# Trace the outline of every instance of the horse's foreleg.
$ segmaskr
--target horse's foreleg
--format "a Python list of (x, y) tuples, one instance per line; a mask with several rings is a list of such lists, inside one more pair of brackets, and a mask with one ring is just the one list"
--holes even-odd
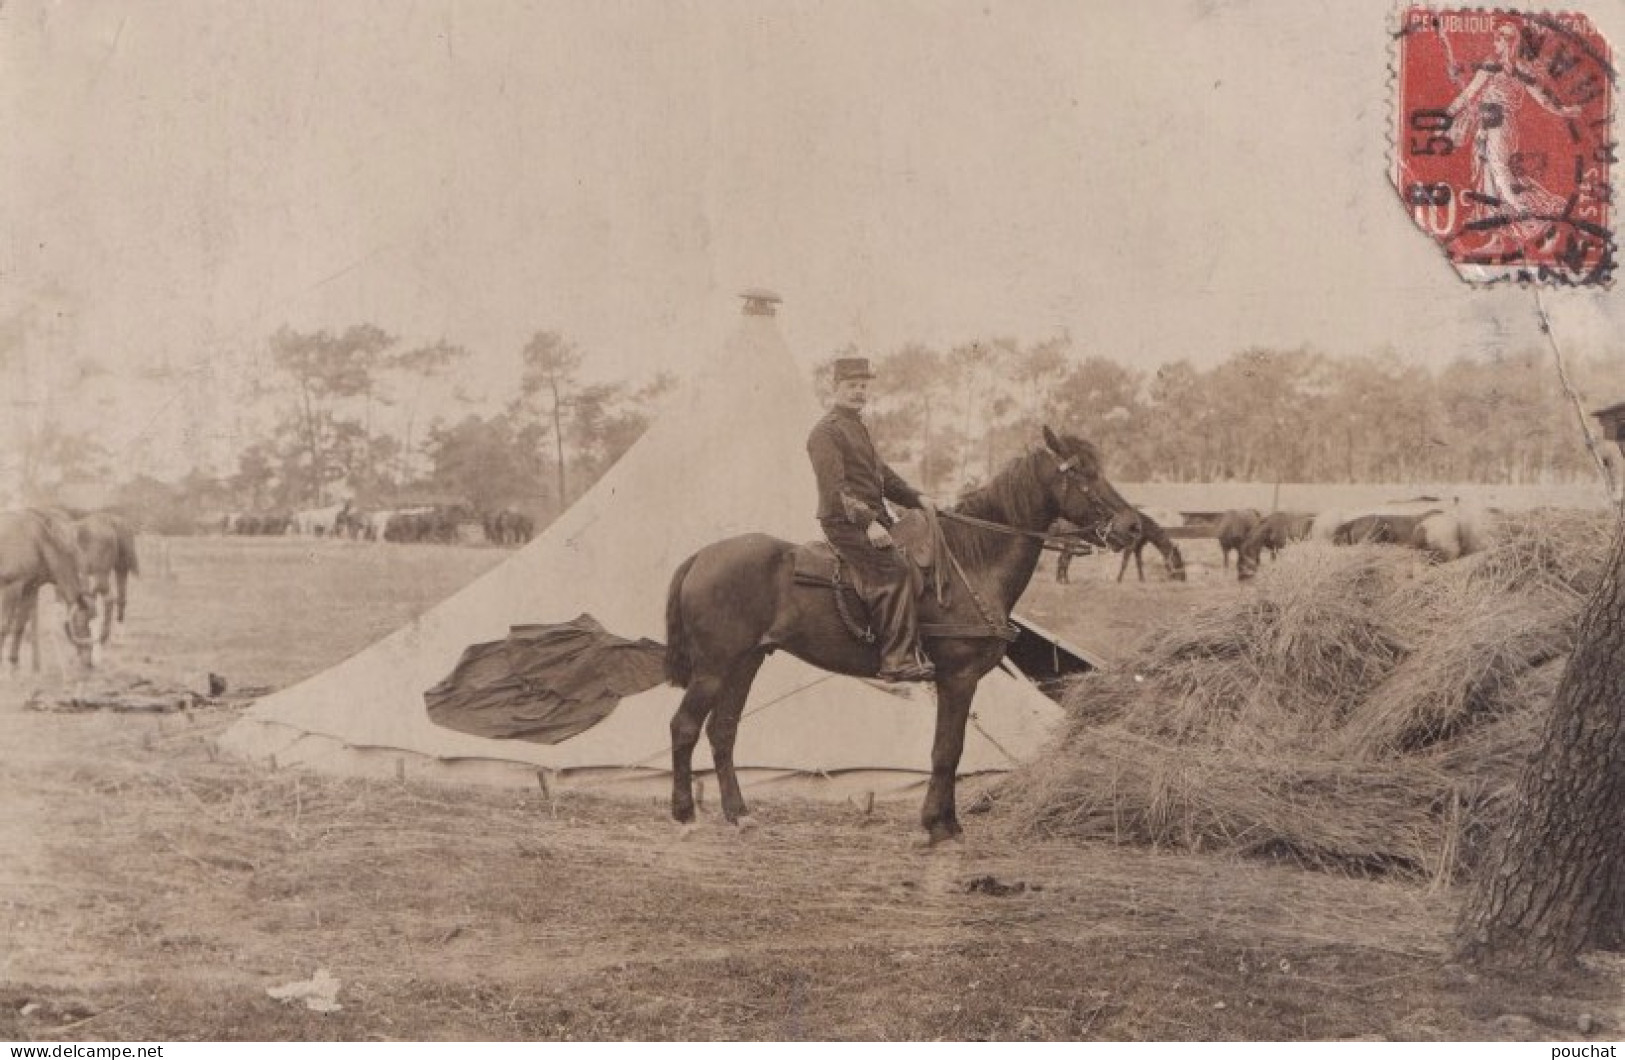
[(98, 594), (102, 611), (102, 619), (99, 643), (105, 647), (110, 641), (114, 619), (115, 604), (113, 598), (109, 595)]
[(1136, 543), (1134, 550), (1134, 560), (1136, 568), (1138, 580), (1143, 583), (1145, 579), (1143, 568), (1143, 551), (1146, 541), (1143, 538)]
[(956, 838), (963, 832), (957, 818), (955, 789), (957, 770), (963, 750), (971, 703), (976, 689), (976, 679), (943, 679), (937, 683), (937, 722), (932, 751), (932, 775), (922, 812), (921, 822), (932, 845)]
[(692, 754), (706, 717), (711, 711), (723, 686), (723, 680), (712, 675), (696, 674), (691, 679), (680, 705), (671, 722), (673, 776), (672, 815), (677, 822), (687, 824), (695, 819), (695, 810), (692, 786)]
[(766, 656), (760, 653), (753, 653), (738, 662), (727, 680), (706, 728), (715, 767), (724, 818), (731, 823), (740, 823), (747, 818), (748, 810), (739, 785), (734, 764), (734, 748), (745, 702), (755, 677)]
[(1132, 548), (1126, 546), (1122, 552), (1122, 556), (1117, 581), (1121, 582), (1126, 572), (1126, 569), (1131, 557)]

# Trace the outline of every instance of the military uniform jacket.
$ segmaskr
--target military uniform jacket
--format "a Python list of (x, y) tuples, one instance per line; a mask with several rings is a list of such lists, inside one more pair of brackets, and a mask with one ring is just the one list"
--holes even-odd
[(818, 517), (821, 522), (844, 521), (863, 529), (876, 520), (887, 526), (892, 523), (882, 500), (888, 499), (908, 508), (920, 508), (920, 494), (880, 459), (865, 425), (857, 413), (836, 406), (815, 425), (808, 438), (807, 445), (818, 486)]

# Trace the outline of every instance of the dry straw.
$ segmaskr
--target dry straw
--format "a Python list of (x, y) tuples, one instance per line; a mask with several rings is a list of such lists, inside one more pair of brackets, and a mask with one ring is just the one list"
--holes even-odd
[(1587, 595), (1599, 582), (1613, 526), (1607, 515), (1538, 511), (1500, 519), (1482, 550), (1448, 564), (1428, 564), (1414, 550), (1376, 545), (1343, 547), (1312, 541), (1294, 547), (1229, 599), (1153, 629), (1115, 671), (1082, 678), (1069, 691), (1067, 729), (1052, 751), (1005, 782), (1000, 800), (1003, 816), (1017, 831), (1197, 850), (1228, 850), (1355, 872), (1403, 872), (1446, 880), (1472, 863), (1538, 735)]

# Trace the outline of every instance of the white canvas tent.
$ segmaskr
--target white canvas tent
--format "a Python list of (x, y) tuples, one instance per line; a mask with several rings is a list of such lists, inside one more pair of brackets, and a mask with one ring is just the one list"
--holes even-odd
[[(502, 639), (515, 624), (565, 622), (588, 612), (614, 635), (663, 641), (664, 602), (671, 575), (681, 561), (707, 543), (742, 532), (765, 531), (794, 541), (817, 537), (814, 484), (803, 444), (820, 410), (778, 331), (771, 302), (751, 298), (731, 340), (677, 393), (641, 440), (552, 526), (508, 560), (408, 625), (332, 668), (257, 702), (224, 736), (224, 747), (243, 756), (346, 774), (435, 776), (456, 780), (535, 784), (538, 768), (555, 784), (605, 788), (669, 784), (669, 720), (682, 693), (666, 684), (623, 700), (606, 720), (556, 745), (477, 737), (439, 727), (428, 718), (422, 693), (448, 674), (469, 644)], [(735, 753), (742, 784), (772, 784), (829, 793), (902, 791), (926, 780), (935, 714), (934, 692), (916, 685), (891, 688), (824, 673), (779, 651), (763, 667), (748, 702)], [(961, 768), (963, 774), (1004, 770), (1035, 753), (1060, 715), (1059, 708), (1012, 667), (988, 675), (978, 692)], [(696, 752), (696, 770), (711, 768), (704, 739)]]

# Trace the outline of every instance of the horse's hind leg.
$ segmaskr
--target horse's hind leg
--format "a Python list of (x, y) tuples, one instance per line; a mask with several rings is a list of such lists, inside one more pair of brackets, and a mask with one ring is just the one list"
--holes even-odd
[(765, 653), (754, 652), (737, 662), (724, 684), (721, 695), (706, 727), (719, 787), (719, 795), (725, 819), (731, 823), (744, 823), (748, 814), (734, 767), (734, 747), (746, 700), (755, 677), (765, 658)]
[(0, 598), (0, 653), (4, 654), (11, 673), (20, 674), (20, 648), (30, 617), (33, 613), (36, 592), (21, 586), (8, 587)]
[(102, 621), (99, 639), (100, 644), (105, 647), (110, 642), (115, 616), (115, 602), (110, 593), (100, 592), (98, 594), (102, 609)]
[(712, 711), (724, 688), (725, 680), (717, 675), (697, 673), (691, 677), (686, 692), (671, 722), (673, 776), (672, 815), (677, 822), (687, 824), (695, 819), (695, 811), (692, 784), (692, 754), (706, 718)]

